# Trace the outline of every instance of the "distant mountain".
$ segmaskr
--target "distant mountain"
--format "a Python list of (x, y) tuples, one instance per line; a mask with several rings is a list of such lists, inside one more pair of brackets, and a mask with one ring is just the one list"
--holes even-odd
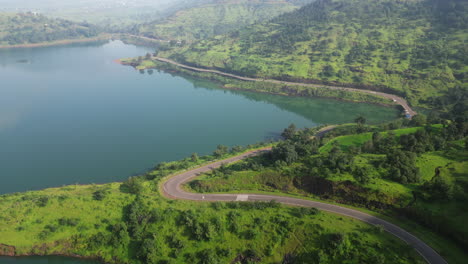
[(318, 0), (295, 11), (281, 15), (267, 22), (250, 26), (241, 30), (167, 51), (160, 54), (182, 62), (204, 67), (215, 68), (250, 76), (271, 77), (279, 79), (351, 84), (363, 88), (383, 89), (407, 96), (412, 104), (428, 106), (435, 97), (439, 96), (452, 87), (468, 85), (468, 0)]
[[(187, 8), (179, 10), (172, 15), (165, 19), (151, 22), (134, 27), (132, 33), (152, 38), (168, 40), (182, 40), (191, 41), (199, 39), (204, 39), (215, 35), (222, 34), (256, 23), (263, 22), (281, 14), (296, 10), (300, 5), (313, 0), (204, 0), (195, 2), (186, 1)], [(183, 6), (185, 2), (181, 2), (178, 6)]]
[(26, 12), (28, 13), (8, 14), (4, 14), (0, 13), (0, 45), (32, 44), (37, 43), (56, 41), (60, 40), (77, 39), (96, 37), (100, 31), (98, 28), (87, 23), (77, 23), (61, 19), (52, 19), (33, 12)]

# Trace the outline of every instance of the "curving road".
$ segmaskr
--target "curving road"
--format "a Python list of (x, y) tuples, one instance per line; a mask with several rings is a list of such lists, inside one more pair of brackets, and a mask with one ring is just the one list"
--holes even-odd
[(294, 85), (298, 86), (320, 88), (325, 88), (334, 90), (338, 90), (356, 92), (365, 93), (379, 96), (385, 98), (389, 99), (403, 107), (405, 114), (409, 114), (411, 118), (417, 114), (413, 109), (412, 109), (404, 98), (391, 94), (386, 93), (367, 90), (334, 86), (312, 84), (292, 82), (282, 81), (271, 79), (266, 79), (252, 78), (240, 76), (215, 70), (206, 69), (194, 67), (182, 64), (169, 59), (158, 57), (153, 57), (153, 59), (163, 62), (175, 65), (176, 66), (194, 71), (201, 72), (212, 73), (241, 80), (245, 81), (264, 82), (272, 83), (277, 84)]
[(314, 201), (288, 197), (271, 195), (249, 194), (207, 194), (191, 193), (184, 191), (181, 187), (183, 184), (188, 182), (202, 173), (208, 172), (225, 164), (235, 162), (249, 157), (258, 155), (270, 151), (272, 148), (264, 148), (245, 153), (234, 157), (219, 161), (173, 176), (163, 183), (162, 188), (163, 195), (169, 198), (198, 201), (269, 201), (274, 200), (281, 203), (295, 206), (314, 207), (326, 211), (354, 218), (368, 223), (374, 225), (380, 225), (388, 232), (394, 235), (407, 243), (411, 246), (430, 264), (445, 264), (447, 263), (436, 251), (419, 239), (403, 229), (391, 223), (374, 216), (355, 210), (335, 205)]

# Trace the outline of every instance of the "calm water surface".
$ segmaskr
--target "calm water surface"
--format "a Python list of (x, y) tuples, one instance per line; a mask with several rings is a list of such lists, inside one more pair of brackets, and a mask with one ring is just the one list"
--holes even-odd
[(142, 74), (132, 68), (114, 63), (115, 59), (145, 54), (150, 49), (115, 42), (29, 49), (0, 50), (0, 193), (9, 193), (77, 183), (101, 183), (122, 180), (133, 174), (140, 173), (160, 162), (184, 158), (194, 152), (208, 155), (218, 144), (233, 145), (246, 145), (273, 137), (292, 122), (299, 127), (309, 127), (327, 123), (340, 123), (349, 122), (359, 115), (364, 115), (371, 121), (376, 122), (396, 118), (396, 110), (372, 105), (348, 103), (332, 100), (295, 98), (240, 92), (234, 92), (218, 89), (212, 83), (196, 81), (164, 73)]

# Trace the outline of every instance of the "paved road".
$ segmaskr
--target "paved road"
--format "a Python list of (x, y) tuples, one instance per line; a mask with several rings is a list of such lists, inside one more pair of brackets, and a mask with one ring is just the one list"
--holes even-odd
[(198, 201), (269, 201), (274, 200), (281, 203), (289, 205), (309, 207), (314, 207), (322, 210), (347, 216), (375, 225), (381, 225), (388, 232), (394, 235), (407, 243), (417, 250), (417, 251), (429, 264), (446, 264), (447, 262), (435, 251), (429, 246), (419, 239), (401, 228), (393, 224), (374, 216), (355, 210), (335, 205), (325, 203), (282, 196), (251, 194), (209, 194), (191, 193), (184, 191), (181, 187), (184, 183), (188, 182), (198, 176), (199, 174), (207, 172), (219, 167), (223, 164), (231, 163), (245, 158), (262, 154), (271, 150), (271, 148), (265, 148), (253, 151), (234, 157), (203, 166), (177, 175), (170, 178), (163, 184), (162, 188), (164, 196), (174, 199), (180, 199)]
[(321, 88), (325, 88), (335, 90), (339, 90), (371, 94), (375, 95), (392, 100), (397, 104), (401, 105), (407, 114), (408, 114), (412, 117), (417, 114), (409, 105), (406, 100), (398, 96), (381, 92), (352, 88), (312, 84), (292, 82), (281, 81), (272, 79), (262, 79), (245, 77), (223, 72), (215, 70), (206, 69), (194, 67), (182, 64), (169, 59), (158, 57), (153, 57), (153, 59), (163, 62), (169, 63), (177, 66), (183, 68), (195, 71), (202, 72), (212, 73), (229, 77), (245, 81), (264, 82), (279, 84), (291, 85), (307, 87)]

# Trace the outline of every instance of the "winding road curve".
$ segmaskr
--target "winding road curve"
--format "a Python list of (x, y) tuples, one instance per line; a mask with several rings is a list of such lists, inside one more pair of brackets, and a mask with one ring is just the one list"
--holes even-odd
[(386, 93), (367, 90), (334, 86), (312, 84), (292, 82), (281, 81), (272, 79), (265, 79), (253, 78), (245, 77), (223, 72), (215, 70), (206, 69), (194, 67), (182, 64), (169, 59), (158, 57), (153, 57), (153, 59), (180, 67), (186, 69), (199, 72), (213, 73), (216, 74), (241, 80), (245, 81), (262, 82), (272, 83), (276, 84), (293, 85), (306, 87), (321, 88), (336, 90), (349, 91), (354, 92), (365, 93), (375, 95), (392, 100), (397, 104), (403, 107), (405, 113), (410, 115), (412, 117), (418, 114), (412, 109), (404, 98), (391, 94)]
[(326, 211), (354, 218), (368, 223), (374, 225), (380, 225), (388, 232), (394, 235), (407, 243), (415, 249), (429, 264), (445, 264), (447, 263), (435, 250), (413, 235), (401, 228), (391, 223), (374, 216), (355, 210), (335, 205), (314, 201), (281, 196), (254, 194), (210, 194), (190, 193), (182, 189), (181, 186), (193, 179), (202, 173), (208, 172), (225, 164), (235, 162), (250, 157), (259, 155), (270, 151), (272, 148), (264, 148), (245, 153), (240, 155), (216, 162), (173, 176), (163, 183), (162, 188), (163, 195), (172, 199), (179, 199), (197, 201), (270, 201), (274, 200), (283, 204), (296, 206), (313, 207)]

